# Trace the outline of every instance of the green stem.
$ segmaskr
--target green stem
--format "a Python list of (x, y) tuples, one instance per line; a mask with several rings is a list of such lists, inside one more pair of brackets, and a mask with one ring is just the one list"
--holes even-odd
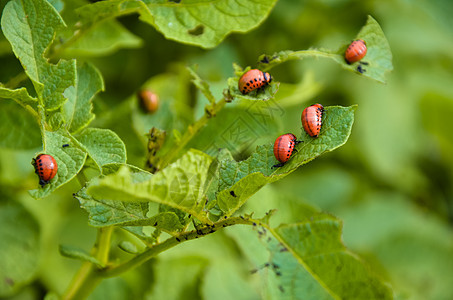
[[(94, 289), (102, 279), (100, 275), (100, 270), (92, 262), (84, 262), (79, 270), (74, 277), (71, 283), (62, 298), (63, 300), (84, 299), (89, 296)], [(110, 227), (99, 228), (95, 245), (92, 250), (92, 255), (94, 256), (105, 266), (108, 262), (108, 258), (113, 227)]]
[(203, 227), (187, 232), (181, 233), (180, 235), (170, 238), (159, 244), (156, 244), (148, 248), (143, 252), (130, 260), (119, 265), (101, 270), (100, 276), (105, 277), (111, 277), (116, 276), (133, 268), (143, 263), (156, 256), (160, 253), (173, 247), (183, 242), (199, 238), (209, 234), (213, 233), (222, 228), (238, 224), (254, 225), (261, 224), (260, 221), (242, 217), (230, 217), (232, 218), (223, 219), (211, 225), (206, 225)]
[(223, 98), (210, 106), (208, 105), (209, 109), (207, 108), (204, 115), (198, 120), (196, 122), (189, 126), (181, 139), (178, 144), (163, 156), (160, 160), (158, 164), (158, 169), (161, 170), (173, 161), (173, 160), (183, 149), (192, 139), (198, 132), (202, 128), (206, 125), (210, 118), (216, 115), (225, 105), (227, 101)]

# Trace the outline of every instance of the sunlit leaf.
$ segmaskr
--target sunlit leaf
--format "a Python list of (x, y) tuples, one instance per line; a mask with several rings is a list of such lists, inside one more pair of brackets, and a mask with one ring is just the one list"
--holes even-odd
[(333, 150), (345, 144), (351, 132), (356, 106), (346, 107), (333, 106), (325, 108), (323, 116), (323, 124), (318, 138), (311, 138), (302, 128), (302, 135), (297, 139), (304, 142), (296, 145), (295, 150), (290, 159), (285, 165), (279, 168), (272, 167), (278, 163), (273, 153), (273, 144), (258, 146), (256, 150), (248, 159), (238, 162), (231, 158), (224, 159), (220, 162), (217, 198), (218, 204), (220, 208), (225, 214), (230, 215), (240, 208), (248, 198), (266, 184), (280, 179), (286, 176), (308, 162), (325, 153)]
[(11, 44), (14, 52), (21, 62), (24, 68), (26, 73), (33, 83), (35, 89), (40, 103), (47, 109), (55, 109), (62, 105), (66, 99), (63, 96), (64, 91), (69, 87), (75, 85), (76, 73), (75, 60), (68, 61), (60, 60), (57, 65), (49, 63), (47, 58), (44, 55), (49, 45), (53, 40), (55, 35), (55, 31), (65, 25), (63, 20), (53, 6), (44, 0), (38, 0), (34, 1), (30, 0), (14, 0), (7, 3), (3, 11), (1, 23), (4, 35)]
[(117, 173), (109, 175), (101, 179), (91, 181), (87, 188), (87, 193), (91, 196), (97, 199), (107, 199), (116, 201), (135, 202), (153, 202), (166, 205), (172, 207), (190, 214), (204, 222), (209, 222), (203, 209), (206, 201), (203, 189), (211, 159), (208, 155), (195, 150), (191, 150), (174, 163), (154, 175), (148, 180), (140, 182), (134, 182), (132, 175), (128, 168), (121, 168)]

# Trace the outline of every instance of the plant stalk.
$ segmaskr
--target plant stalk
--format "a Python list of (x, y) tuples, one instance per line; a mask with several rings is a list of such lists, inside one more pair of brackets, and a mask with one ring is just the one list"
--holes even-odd
[[(102, 279), (100, 275), (100, 269), (91, 262), (84, 262), (74, 277), (71, 283), (62, 298), (65, 300), (84, 299), (88, 297)], [(99, 228), (95, 245), (92, 250), (92, 255), (95, 257), (105, 266), (108, 262), (111, 238), (113, 231), (113, 226)]]

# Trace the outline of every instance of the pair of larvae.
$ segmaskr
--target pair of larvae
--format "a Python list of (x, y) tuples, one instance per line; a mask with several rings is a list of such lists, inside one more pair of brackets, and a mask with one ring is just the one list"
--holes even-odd
[[(318, 137), (322, 126), (322, 120), (324, 109), (321, 104), (314, 104), (304, 109), (302, 113), (301, 119), (304, 130), (312, 137)], [(293, 152), (296, 145), (302, 141), (297, 141), (295, 134), (289, 133), (281, 135), (275, 140), (273, 152), (275, 157), (280, 163), (273, 167), (280, 167), (284, 165), (290, 158)]]

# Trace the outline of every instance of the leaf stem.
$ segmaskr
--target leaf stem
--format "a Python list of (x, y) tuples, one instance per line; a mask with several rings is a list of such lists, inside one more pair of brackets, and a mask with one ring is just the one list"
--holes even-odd
[[(63, 300), (83, 299), (87, 297), (94, 289), (102, 279), (98, 268), (92, 262), (84, 262), (79, 270), (74, 277), (71, 283), (62, 298)], [(95, 245), (92, 250), (92, 255), (94, 256), (105, 266), (108, 262), (111, 238), (113, 231), (113, 226), (99, 228), (97, 238)]]
[(224, 107), (227, 102), (224, 97), (216, 103), (209, 104), (206, 106), (205, 113), (201, 118), (194, 123), (188, 127), (186, 131), (177, 145), (164, 155), (159, 161), (158, 165), (158, 170), (162, 170), (164, 168), (173, 161), (173, 160), (193, 138), (197, 134), (200, 129), (206, 125), (210, 118), (214, 116)]
[(116, 266), (108, 267), (100, 271), (100, 276), (105, 277), (111, 277), (116, 276), (133, 268), (143, 263), (156, 256), (160, 253), (173, 247), (183, 242), (199, 238), (209, 234), (213, 233), (222, 228), (238, 224), (253, 225), (261, 224), (261, 221), (243, 217), (230, 217), (232, 218), (222, 219), (210, 225), (206, 225), (195, 230), (182, 233), (180, 235), (169, 238), (163, 242), (149, 247), (143, 252), (128, 261)]

